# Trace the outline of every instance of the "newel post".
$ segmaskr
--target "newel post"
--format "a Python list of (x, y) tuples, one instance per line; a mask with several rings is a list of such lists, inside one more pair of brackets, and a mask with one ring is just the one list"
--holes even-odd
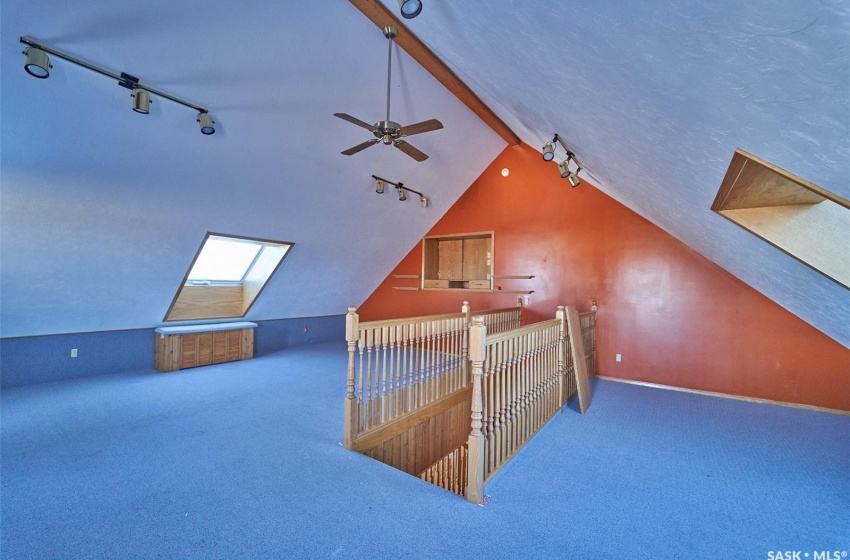
[(483, 402), (482, 386), (483, 366), (485, 358), (486, 332), (486, 327), (481, 316), (476, 316), (472, 320), (469, 332), (470, 359), (472, 363), (472, 376), (473, 388), (471, 410), (471, 431), (468, 442), (468, 482), (465, 495), (468, 500), (474, 503), (479, 503), (483, 500), (484, 478), (484, 450), (485, 440), (482, 432)]
[(461, 363), (462, 377), (464, 385), (469, 382), (469, 338), (470, 316), (470, 306), (468, 301), (464, 301), (462, 307), (462, 312), (464, 315), (462, 329), (462, 359)]
[(358, 341), (359, 321), (359, 317), (354, 306), (350, 306), (346, 318), (346, 338), (348, 349), (347, 384), (344, 415), (344, 439), (343, 443), (346, 449), (352, 449), (352, 443), (356, 436), (358, 427), (357, 416), (357, 402), (355, 392), (355, 358), (356, 346)]
[(567, 389), (566, 376), (566, 314), (564, 306), (558, 306), (556, 313), (556, 317), (559, 321), (558, 359), (558, 379), (559, 389), (558, 393), (560, 398), (559, 406), (562, 407), (566, 402), (566, 393)]

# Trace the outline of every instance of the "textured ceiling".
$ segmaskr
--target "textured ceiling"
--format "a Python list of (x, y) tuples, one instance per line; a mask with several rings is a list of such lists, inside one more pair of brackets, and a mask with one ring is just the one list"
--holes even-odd
[(623, 2), (517, 2), (509, 0), (467, 0), (463, 2), (426, 1), (421, 16), (409, 22), (409, 28), (435, 52), (527, 143), (539, 148), (557, 131), (591, 172), (599, 188), (833, 338), (850, 348), (850, 292), (709, 210), (735, 149), (739, 147), (850, 200), (850, 3), (838, 1), (754, 0)]
[[(69, 3), (29, 0), (2, 3), (0, 99), (2, 122), (0, 244), (3, 336), (141, 327), (158, 325), (204, 233), (208, 230), (296, 242), (297, 246), (249, 316), (254, 319), (334, 314), (362, 301), (500, 151), (505, 144), (402, 52), (395, 65), (393, 117), (404, 124), (439, 117), (447, 128), (410, 140), (433, 157), (422, 164), (381, 145), (348, 159), (337, 152), (368, 138), (368, 132), (330, 116), (339, 110), (373, 123), (384, 113), (386, 43), (379, 31), (346, 1), (226, 3), (177, 0), (137, 4), (87, 0)], [(754, 1), (546, 2), (427, 0), (421, 16), (406, 23), (527, 143), (539, 147), (558, 131), (587, 167), (600, 188), (822, 331), (850, 348), (850, 292), (708, 210), (737, 146), (848, 199), (846, 175), (850, 161), (850, 6), (843, 2)], [(23, 74), (19, 35), (25, 35), (114, 70), (135, 74), (148, 84), (208, 107), (219, 126), (214, 137), (202, 137), (190, 110), (156, 99), (150, 116), (133, 114), (127, 91), (90, 72), (56, 60), (52, 78), (41, 82)], [(381, 197), (370, 191), (371, 173), (406, 182), (432, 196), (434, 207), (423, 211), (413, 199), (402, 205), (389, 193)], [(395, 0), (383, 0), (395, 12)]]
[[(294, 248), (248, 316), (257, 319), (343, 314), (348, 305), (359, 305), (504, 147), (505, 143), (404, 53), (395, 49), (392, 117), (404, 125), (438, 117), (446, 128), (409, 139), (432, 158), (419, 164), (394, 148), (380, 145), (348, 158), (339, 152), (372, 137), (369, 132), (332, 116), (343, 111), (371, 123), (385, 118), (387, 39), (347, 1), (238, 3), (232, 2), (155, 1), (142, 4), (93, 0), (71, 2), (3, 1), (2, 11), (2, 70), (0, 96), (2, 123), (0, 244), (1, 336), (153, 327), (160, 323), (206, 231), (295, 242)], [(218, 127), (214, 136), (202, 136), (191, 109), (155, 98), (149, 116), (133, 113), (129, 92), (105, 77), (54, 58), (51, 78), (37, 81), (23, 72), (22, 35), (113, 71), (134, 74), (146, 84), (208, 108)], [(375, 195), (372, 174), (403, 182), (430, 195), (433, 206), (424, 210), (416, 197), (400, 203), (393, 191)]]

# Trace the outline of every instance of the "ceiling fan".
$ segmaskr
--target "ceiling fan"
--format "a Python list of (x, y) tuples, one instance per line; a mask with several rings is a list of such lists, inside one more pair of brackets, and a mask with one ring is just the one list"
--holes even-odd
[(417, 161), (423, 161), (427, 159), (427, 155), (401, 138), (443, 128), (442, 123), (436, 119), (432, 119), (403, 127), (398, 123), (390, 120), (391, 69), (392, 49), (393, 38), (398, 34), (394, 26), (386, 26), (383, 30), (384, 35), (389, 41), (388, 62), (387, 99), (387, 112), (386, 119), (371, 125), (363, 121), (344, 113), (334, 113), (334, 116), (371, 131), (375, 138), (366, 141), (342, 152), (345, 155), (353, 155), (381, 141), (387, 145), (392, 145)]

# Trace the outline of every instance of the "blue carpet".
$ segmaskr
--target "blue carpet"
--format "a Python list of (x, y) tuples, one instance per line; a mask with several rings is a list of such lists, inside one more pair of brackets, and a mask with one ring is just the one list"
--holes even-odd
[(492, 500), (483, 508), (340, 446), (346, 357), (343, 343), (293, 349), (241, 362), (164, 374), (146, 370), (3, 390), (0, 423), (0, 556), (5, 559), (61, 558), (576, 558), (581, 559), (704, 558), (767, 559), (771, 551), (813, 552), (850, 550), (850, 417), (825, 414), (598, 381), (591, 410), (583, 417), (569, 409), (555, 417), (486, 488)]

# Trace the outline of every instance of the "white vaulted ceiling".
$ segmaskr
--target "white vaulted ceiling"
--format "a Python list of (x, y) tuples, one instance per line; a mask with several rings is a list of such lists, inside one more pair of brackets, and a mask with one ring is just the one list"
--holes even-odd
[[(425, 2), (422, 14), (409, 23), (410, 30), (442, 58), (526, 143), (539, 148), (558, 132), (592, 173), (599, 188), (828, 335), (850, 348), (850, 291), (709, 210), (736, 147), (755, 154), (848, 200), (850, 193), (850, 4), (837, 0), (810, 2), (776, 0), (695, 2), (674, 0), (646, 2), (519, 2), (508, 0), (470, 0), (462, 2)], [(850, 267), (850, 242), (848, 238), (844, 267)], [(382, 0), (387, 7), (398, 6), (394, 0)]]
[[(363, 300), (507, 144), (402, 51), (394, 61), (393, 118), (405, 124), (438, 117), (446, 128), (410, 139), (432, 158), (420, 164), (383, 145), (347, 158), (338, 152), (369, 138), (368, 132), (331, 116), (342, 111), (371, 123), (384, 117), (386, 42), (377, 27), (347, 1), (226, 3), (177, 0), (136, 4), (89, 0), (67, 3), (32, 0), (3, 2), (1, 35), (0, 270), (2, 336), (148, 327), (159, 324), (205, 231), (292, 241), (297, 245), (249, 315), (253, 319), (339, 314)], [(537, 148), (559, 132), (590, 171), (595, 185), (844, 345), (850, 347), (850, 292), (709, 210), (735, 148), (741, 148), (848, 199), (850, 156), (850, 6), (839, 1), (598, 2), (426, 1), (421, 16), (405, 22), (525, 142)], [(150, 116), (131, 112), (129, 92), (105, 78), (56, 59), (50, 79), (38, 81), (23, 73), (21, 34), (210, 108), (218, 130), (211, 138), (200, 135), (193, 111), (155, 98)], [(373, 193), (372, 173), (410, 184), (432, 196), (432, 208)], [(383, 1), (395, 13), (396, 0)]]
[[(332, 116), (343, 111), (371, 123), (385, 117), (387, 42), (380, 30), (348, 2), (236, 2), (156, 1), (141, 4), (95, 0), (68, 3), (4, 0), (2, 11), (2, 263), (2, 336), (151, 327), (160, 324), (179, 284), (207, 231), (294, 242), (294, 248), (248, 316), (257, 319), (340, 314), (362, 301), (506, 145), (503, 141), (397, 47), (393, 67), (393, 118), (405, 125), (437, 117), (446, 128), (410, 138), (410, 143), (432, 156), (420, 164), (394, 148), (380, 145), (348, 158), (339, 152), (372, 137), (369, 132)], [(132, 112), (129, 92), (105, 77), (54, 58), (51, 77), (37, 81), (23, 72), (22, 35), (113, 71), (134, 74), (146, 84), (208, 108), (218, 126), (214, 136), (202, 136), (191, 109), (155, 98), (149, 116)], [(371, 174), (402, 182), (430, 196), (433, 206), (424, 210), (416, 197), (400, 203), (392, 190), (377, 196)]]

